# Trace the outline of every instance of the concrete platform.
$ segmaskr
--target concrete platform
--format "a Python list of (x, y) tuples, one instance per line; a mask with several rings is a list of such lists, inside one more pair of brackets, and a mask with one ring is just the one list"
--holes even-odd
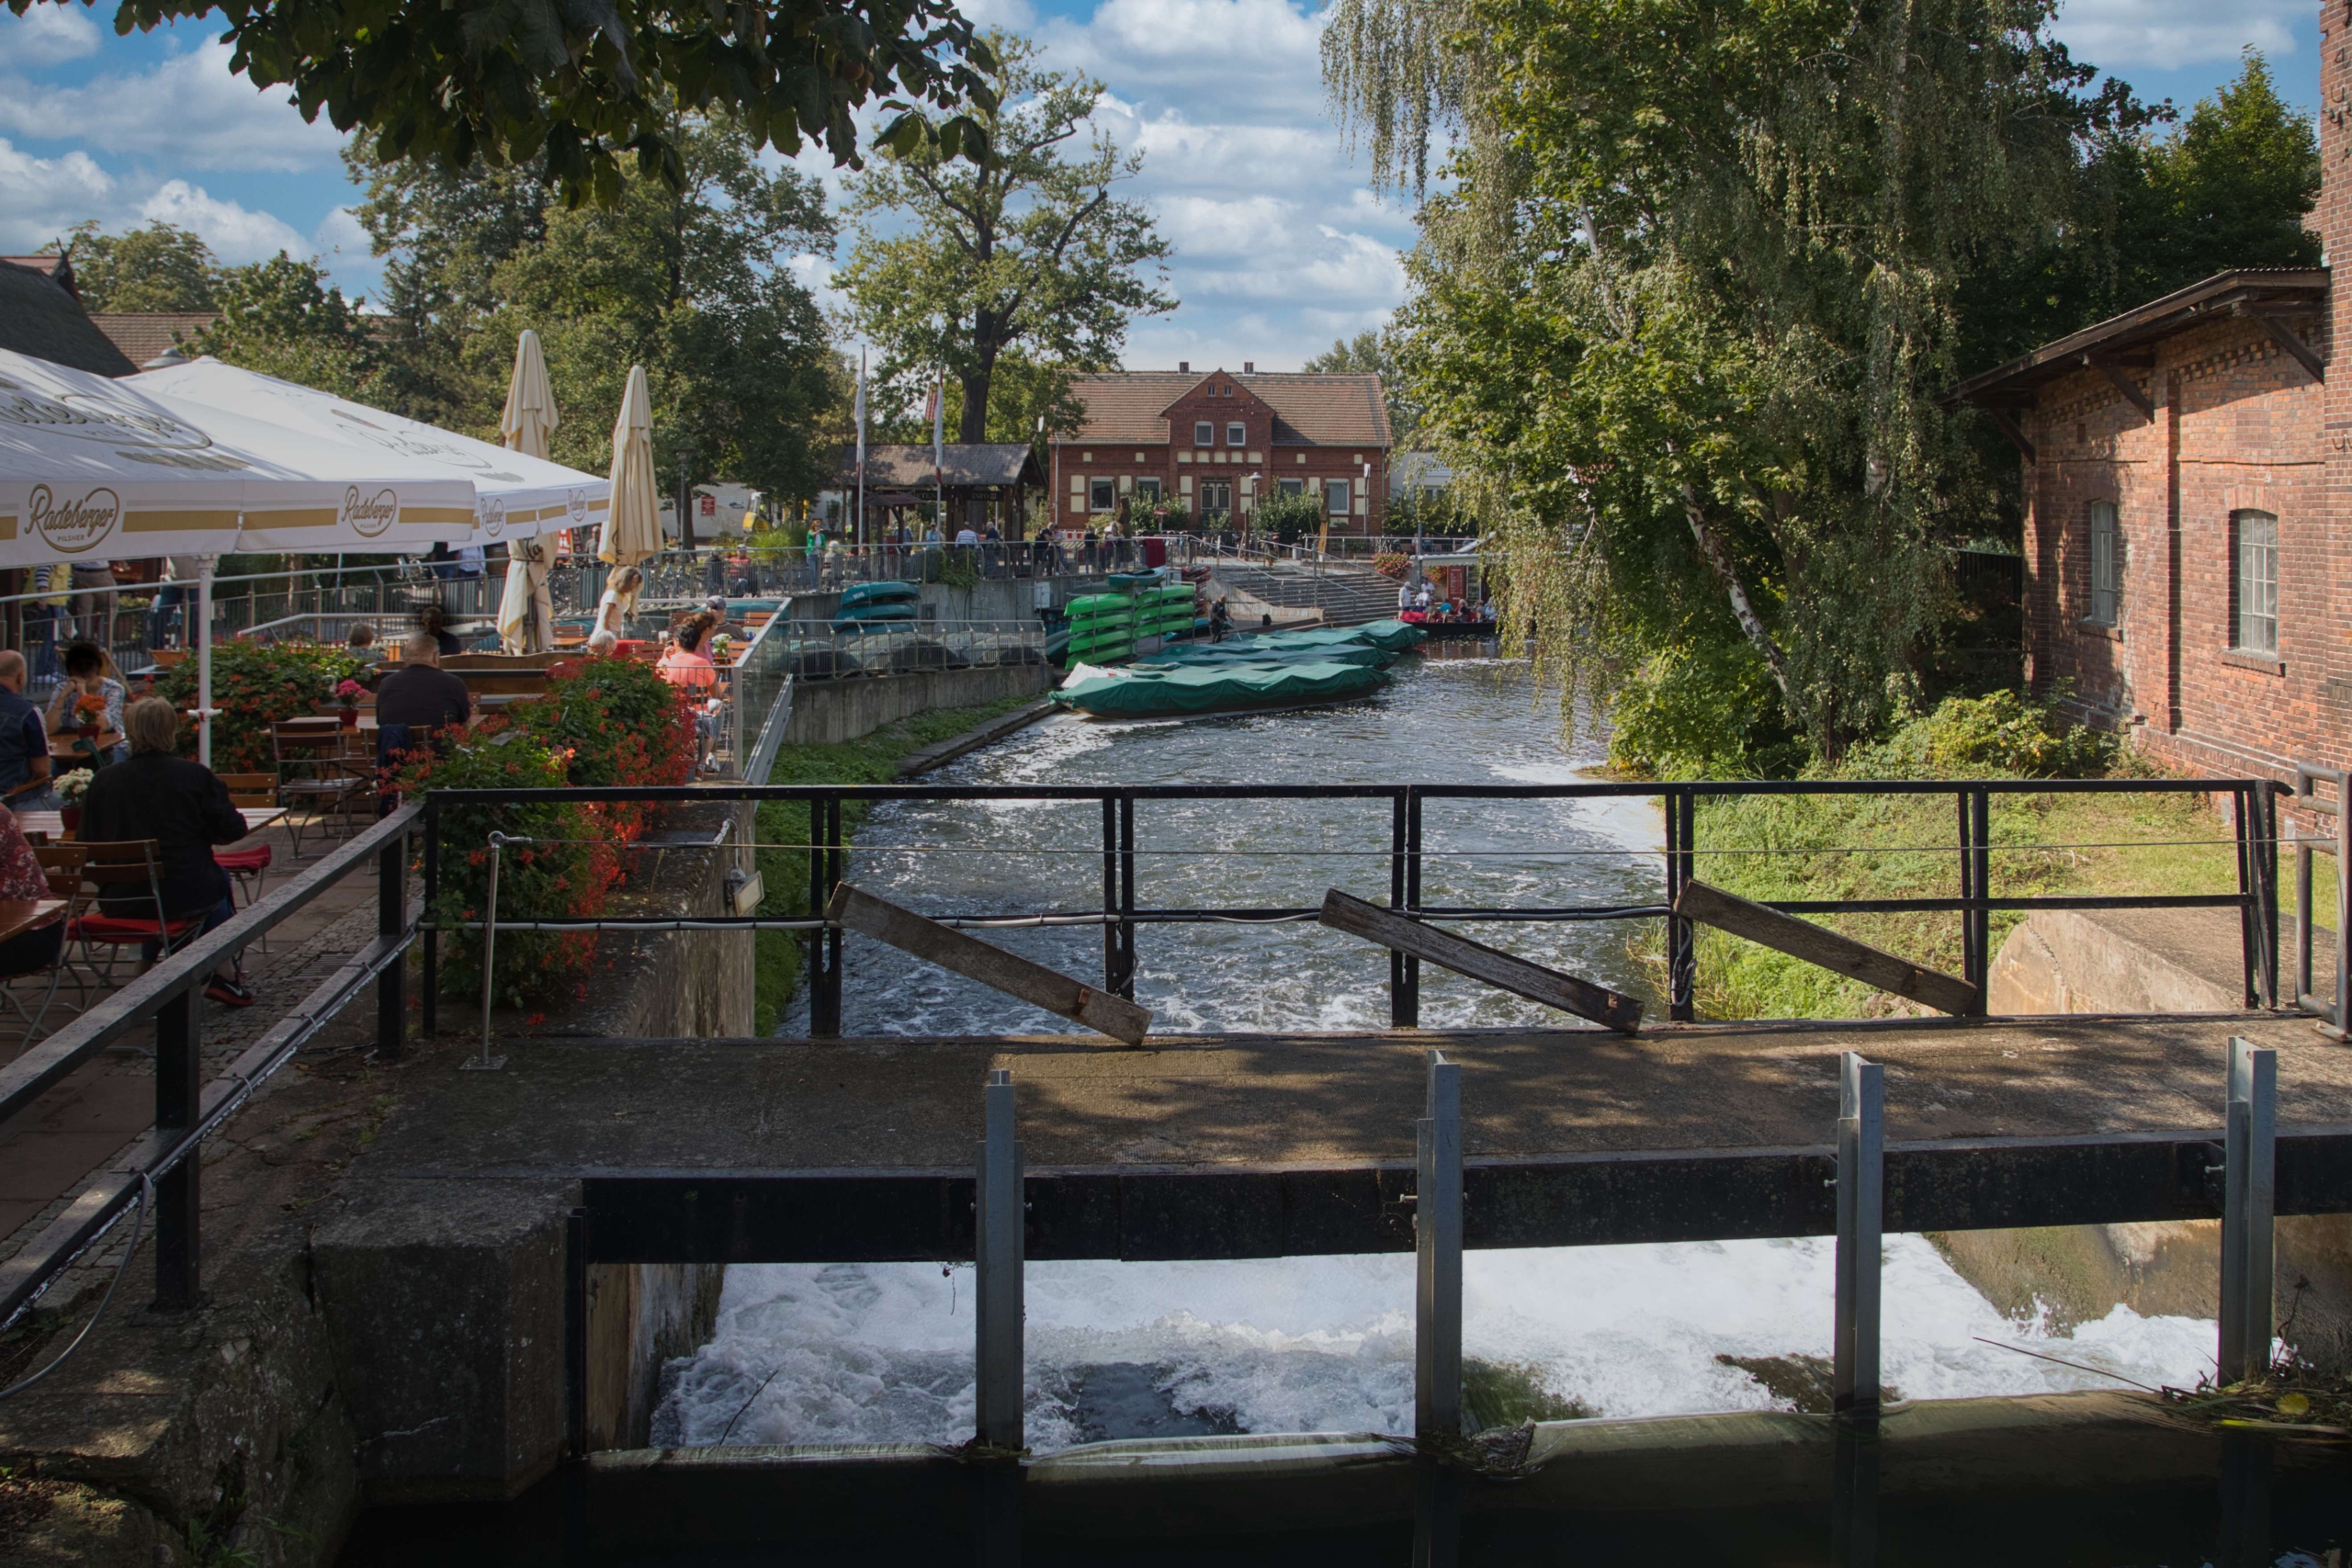
[(986, 1071), (1006, 1067), (1021, 1091), (1021, 1129), (1030, 1168), (1410, 1161), (1428, 1049), (1461, 1062), (1468, 1156), (1514, 1157), (1610, 1150), (1665, 1151), (1821, 1145), (1833, 1134), (1838, 1057), (1852, 1049), (1887, 1066), (1887, 1134), (1891, 1140), (2041, 1136), (2219, 1127), (2228, 1038), (2240, 1033), (2278, 1051), (2281, 1126), (2352, 1123), (2352, 1050), (2326, 1042), (2307, 1018), (2238, 1014), (2121, 1020), (2076, 1016), (1984, 1023), (1938, 1021), (1676, 1026), (1626, 1038), (1594, 1031), (1178, 1036), (1133, 1051), (1089, 1038), (635, 1041), (504, 1039), (506, 1071), (470, 1074), (445, 1065), (419, 1081), (352, 1174), (364, 1178), (571, 1178), (620, 1170), (729, 1171), (968, 1169)]

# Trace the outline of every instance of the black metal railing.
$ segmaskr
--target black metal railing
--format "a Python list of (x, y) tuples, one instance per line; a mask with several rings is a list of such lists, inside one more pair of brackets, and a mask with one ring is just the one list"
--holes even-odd
[[(377, 987), (377, 1050), (387, 1059), (401, 1053), (407, 1002), (402, 958), (419, 930), (418, 913), (405, 903), (408, 842), (424, 807), (413, 804), (395, 811), (216, 930), (178, 948), (153, 968), (0, 1069), (0, 1123), (28, 1111), (49, 1089), (141, 1026), (153, 1023), (156, 1107), (153, 1128), (125, 1159), (85, 1186), (58, 1217), (0, 1269), (0, 1328), (16, 1320), (148, 1191), (153, 1195), (147, 1223), (155, 1235), (156, 1309), (184, 1311), (200, 1301), (199, 1156), (201, 1144), (372, 980)], [(202, 1075), (203, 986), (218, 966), (373, 863), (379, 877), (378, 934), (208, 1084)]]
[[(438, 894), (443, 809), (517, 802), (621, 802), (800, 801), (809, 809), (808, 864), (808, 909), (821, 912), (847, 868), (842, 807), (847, 802), (1099, 801), (1101, 815), (1101, 906), (1094, 910), (957, 910), (932, 917), (950, 925), (1101, 924), (1105, 990), (1133, 999), (1138, 929), (1150, 925), (1315, 920), (1320, 907), (1148, 908), (1136, 901), (1137, 806), (1168, 801), (1386, 801), (1388, 905), (1418, 920), (1497, 924), (1664, 919), (1670, 1019), (1696, 1018), (1697, 959), (1695, 923), (1674, 912), (1680, 891), (1697, 878), (1697, 806), (1700, 799), (1766, 795), (1948, 795), (1955, 805), (1958, 886), (1953, 896), (1785, 900), (1769, 906), (1792, 914), (1951, 912), (1962, 918), (1963, 979), (1976, 989), (1981, 1016), (1991, 966), (1990, 917), (1996, 910), (2236, 908), (2246, 1006), (2278, 1005), (2278, 783), (2240, 779), (1844, 781), (1522, 784), (1025, 785), (752, 785), (438, 792), (426, 800), (426, 907)], [(1665, 812), (1664, 899), (1656, 903), (1486, 907), (1424, 903), (1424, 806), (1432, 801), (1546, 801), (1628, 798), (1660, 799)], [(2229, 798), (2238, 886), (2231, 893), (2138, 895), (2004, 895), (1994, 886), (1990, 804), (1996, 795), (2184, 794)], [(812, 1034), (838, 1033), (842, 1014), (842, 931), (812, 919), (620, 917), (575, 919), (500, 919), (500, 930), (770, 929), (802, 932), (808, 939)], [(1419, 960), (1391, 953), (1389, 988), (1392, 1026), (1419, 1027)], [(425, 1027), (431, 1029), (440, 929), (428, 925), (424, 939)]]

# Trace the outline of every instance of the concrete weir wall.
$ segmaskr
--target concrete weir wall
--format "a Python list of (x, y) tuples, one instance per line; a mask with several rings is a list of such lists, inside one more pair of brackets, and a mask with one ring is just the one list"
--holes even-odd
[[(2237, 917), (2230, 910), (2038, 911), (2011, 932), (1993, 963), (1989, 1005), (1996, 1015), (2109, 1012), (2230, 1012), (2245, 1003)], [(2020, 1315), (2046, 1310), (2060, 1327), (2101, 1317), (2120, 1303), (2143, 1315), (2216, 1316), (2219, 1308), (2219, 1225), (2213, 1221), (1946, 1233), (1937, 1240), (1958, 1270), (1998, 1308)], [(2352, 1215), (2288, 1216), (2277, 1221), (2277, 1304), (2280, 1335), (2312, 1363), (2335, 1371), (2352, 1370)], [(2314, 980), (2323, 993), (2332, 987), (2331, 942), (2321, 942)], [(2224, 1095), (2220, 1061), (2215, 1061), (2211, 1098), (2216, 1126)]]
[(1048, 688), (1052, 671), (1041, 663), (796, 682), (785, 743), (791, 745), (838, 744), (861, 738), (899, 720), (936, 709), (983, 705), (1004, 698), (1042, 693)]

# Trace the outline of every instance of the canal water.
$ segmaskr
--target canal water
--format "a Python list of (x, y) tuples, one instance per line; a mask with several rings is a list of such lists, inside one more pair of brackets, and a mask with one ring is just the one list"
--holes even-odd
[[(1098, 1438), (1243, 1431), (1411, 1431), (1413, 1259), (1399, 1255), (1197, 1263), (1038, 1262), (1028, 1269), (1029, 1440), (1041, 1451)], [(1520, 1409), (1635, 1416), (1771, 1406), (1786, 1401), (1730, 1357), (1781, 1369), (1829, 1353), (1832, 1243), (1804, 1240), (1474, 1252), (1466, 1258), (1465, 1346)], [(963, 1441), (973, 1423), (971, 1277), (967, 1267), (907, 1265), (733, 1267), (712, 1342), (671, 1366), (656, 1444)], [(1516, 664), (1484, 659), (1408, 658), (1376, 698), (1340, 708), (1145, 725), (1055, 718), (955, 765), (939, 781), (999, 784), (1566, 782), (1601, 759), (1598, 742), (1563, 742), (1558, 709)], [(1894, 1235), (1886, 1245), (1884, 1364), (1887, 1382), (1906, 1397), (1942, 1397), (2194, 1382), (2211, 1364), (2212, 1324), (2116, 1312), (2064, 1335), (1997, 1314), (1921, 1237)], [(1385, 897), (1388, 805), (1333, 798), (1267, 802), (1142, 802), (1136, 811), (1139, 903), (1162, 908), (1314, 906), (1328, 886)], [(926, 913), (1100, 908), (1100, 806), (1021, 802), (878, 808), (860, 833), (850, 873), (862, 885)], [(1381, 1027), (1386, 1021), (1386, 955), (1309, 923), (1142, 927), (1136, 996), (1166, 1029), (1209, 1032)], [(1425, 903), (1650, 905), (1661, 897), (1660, 821), (1646, 802), (1431, 802)], [(859, 1034), (1061, 1032), (1060, 1021), (853, 935), (846, 948), (843, 1031)], [(1647, 996), (1650, 982), (1626, 943), (1637, 926), (1615, 921), (1517, 928), (1495, 940), (1529, 957)], [(1422, 1021), (1431, 1027), (1496, 1027), (1556, 1018), (1529, 1003), (1424, 966)], [(1076, 976), (1101, 973), (1100, 931), (1060, 927), (993, 933), (991, 939)], [(805, 999), (783, 1032), (806, 1032)]]

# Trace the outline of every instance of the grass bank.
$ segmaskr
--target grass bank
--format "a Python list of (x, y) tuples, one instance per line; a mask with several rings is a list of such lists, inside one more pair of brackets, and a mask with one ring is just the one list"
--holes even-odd
[[(1701, 802), (1695, 817), (1700, 878), (1757, 901), (1959, 896), (1957, 810), (1951, 796), (1758, 796)], [(1992, 891), (2007, 896), (2233, 893), (2237, 886), (2232, 829), (2201, 796), (2187, 794), (2093, 795), (2031, 794), (1991, 797)], [(2061, 731), (2047, 713), (2005, 694), (1947, 704), (1885, 743), (1853, 755), (1829, 777), (1929, 778), (2148, 776), (2101, 736)], [(1908, 1004), (1808, 964), (1702, 926), (1697, 942), (1699, 1012), (1706, 1018), (1854, 1017)], [(1956, 913), (1808, 916), (1874, 946), (1951, 974), (1962, 969), (1962, 922)], [(1663, 932), (1655, 927), (1637, 939), (1636, 951), (1664, 988)], [(2334, 887), (2324, 874), (2315, 877), (2314, 919), (2334, 929)], [(2025, 915), (1996, 911), (1989, 921), (1994, 952)], [(2292, 919), (2291, 858), (2281, 857), (2282, 932)]]
[[(1037, 698), (1031, 693), (978, 706), (934, 710), (894, 724), (850, 743), (783, 748), (766, 782), (775, 784), (877, 784), (896, 781), (898, 761), (914, 750), (962, 734)], [(798, 983), (806, 962), (802, 939), (797, 933), (764, 931), (756, 933), (755, 1029), (763, 1035), (772, 1032)], [(808, 853), (802, 849), (764, 847), (756, 852), (765, 894), (761, 912), (772, 918), (800, 918), (808, 914)], [(810, 838), (807, 807), (799, 802), (768, 801), (757, 808), (757, 839), (763, 846), (806, 845)], [(852, 836), (866, 812), (863, 804), (851, 803), (843, 807), (843, 834)]]

